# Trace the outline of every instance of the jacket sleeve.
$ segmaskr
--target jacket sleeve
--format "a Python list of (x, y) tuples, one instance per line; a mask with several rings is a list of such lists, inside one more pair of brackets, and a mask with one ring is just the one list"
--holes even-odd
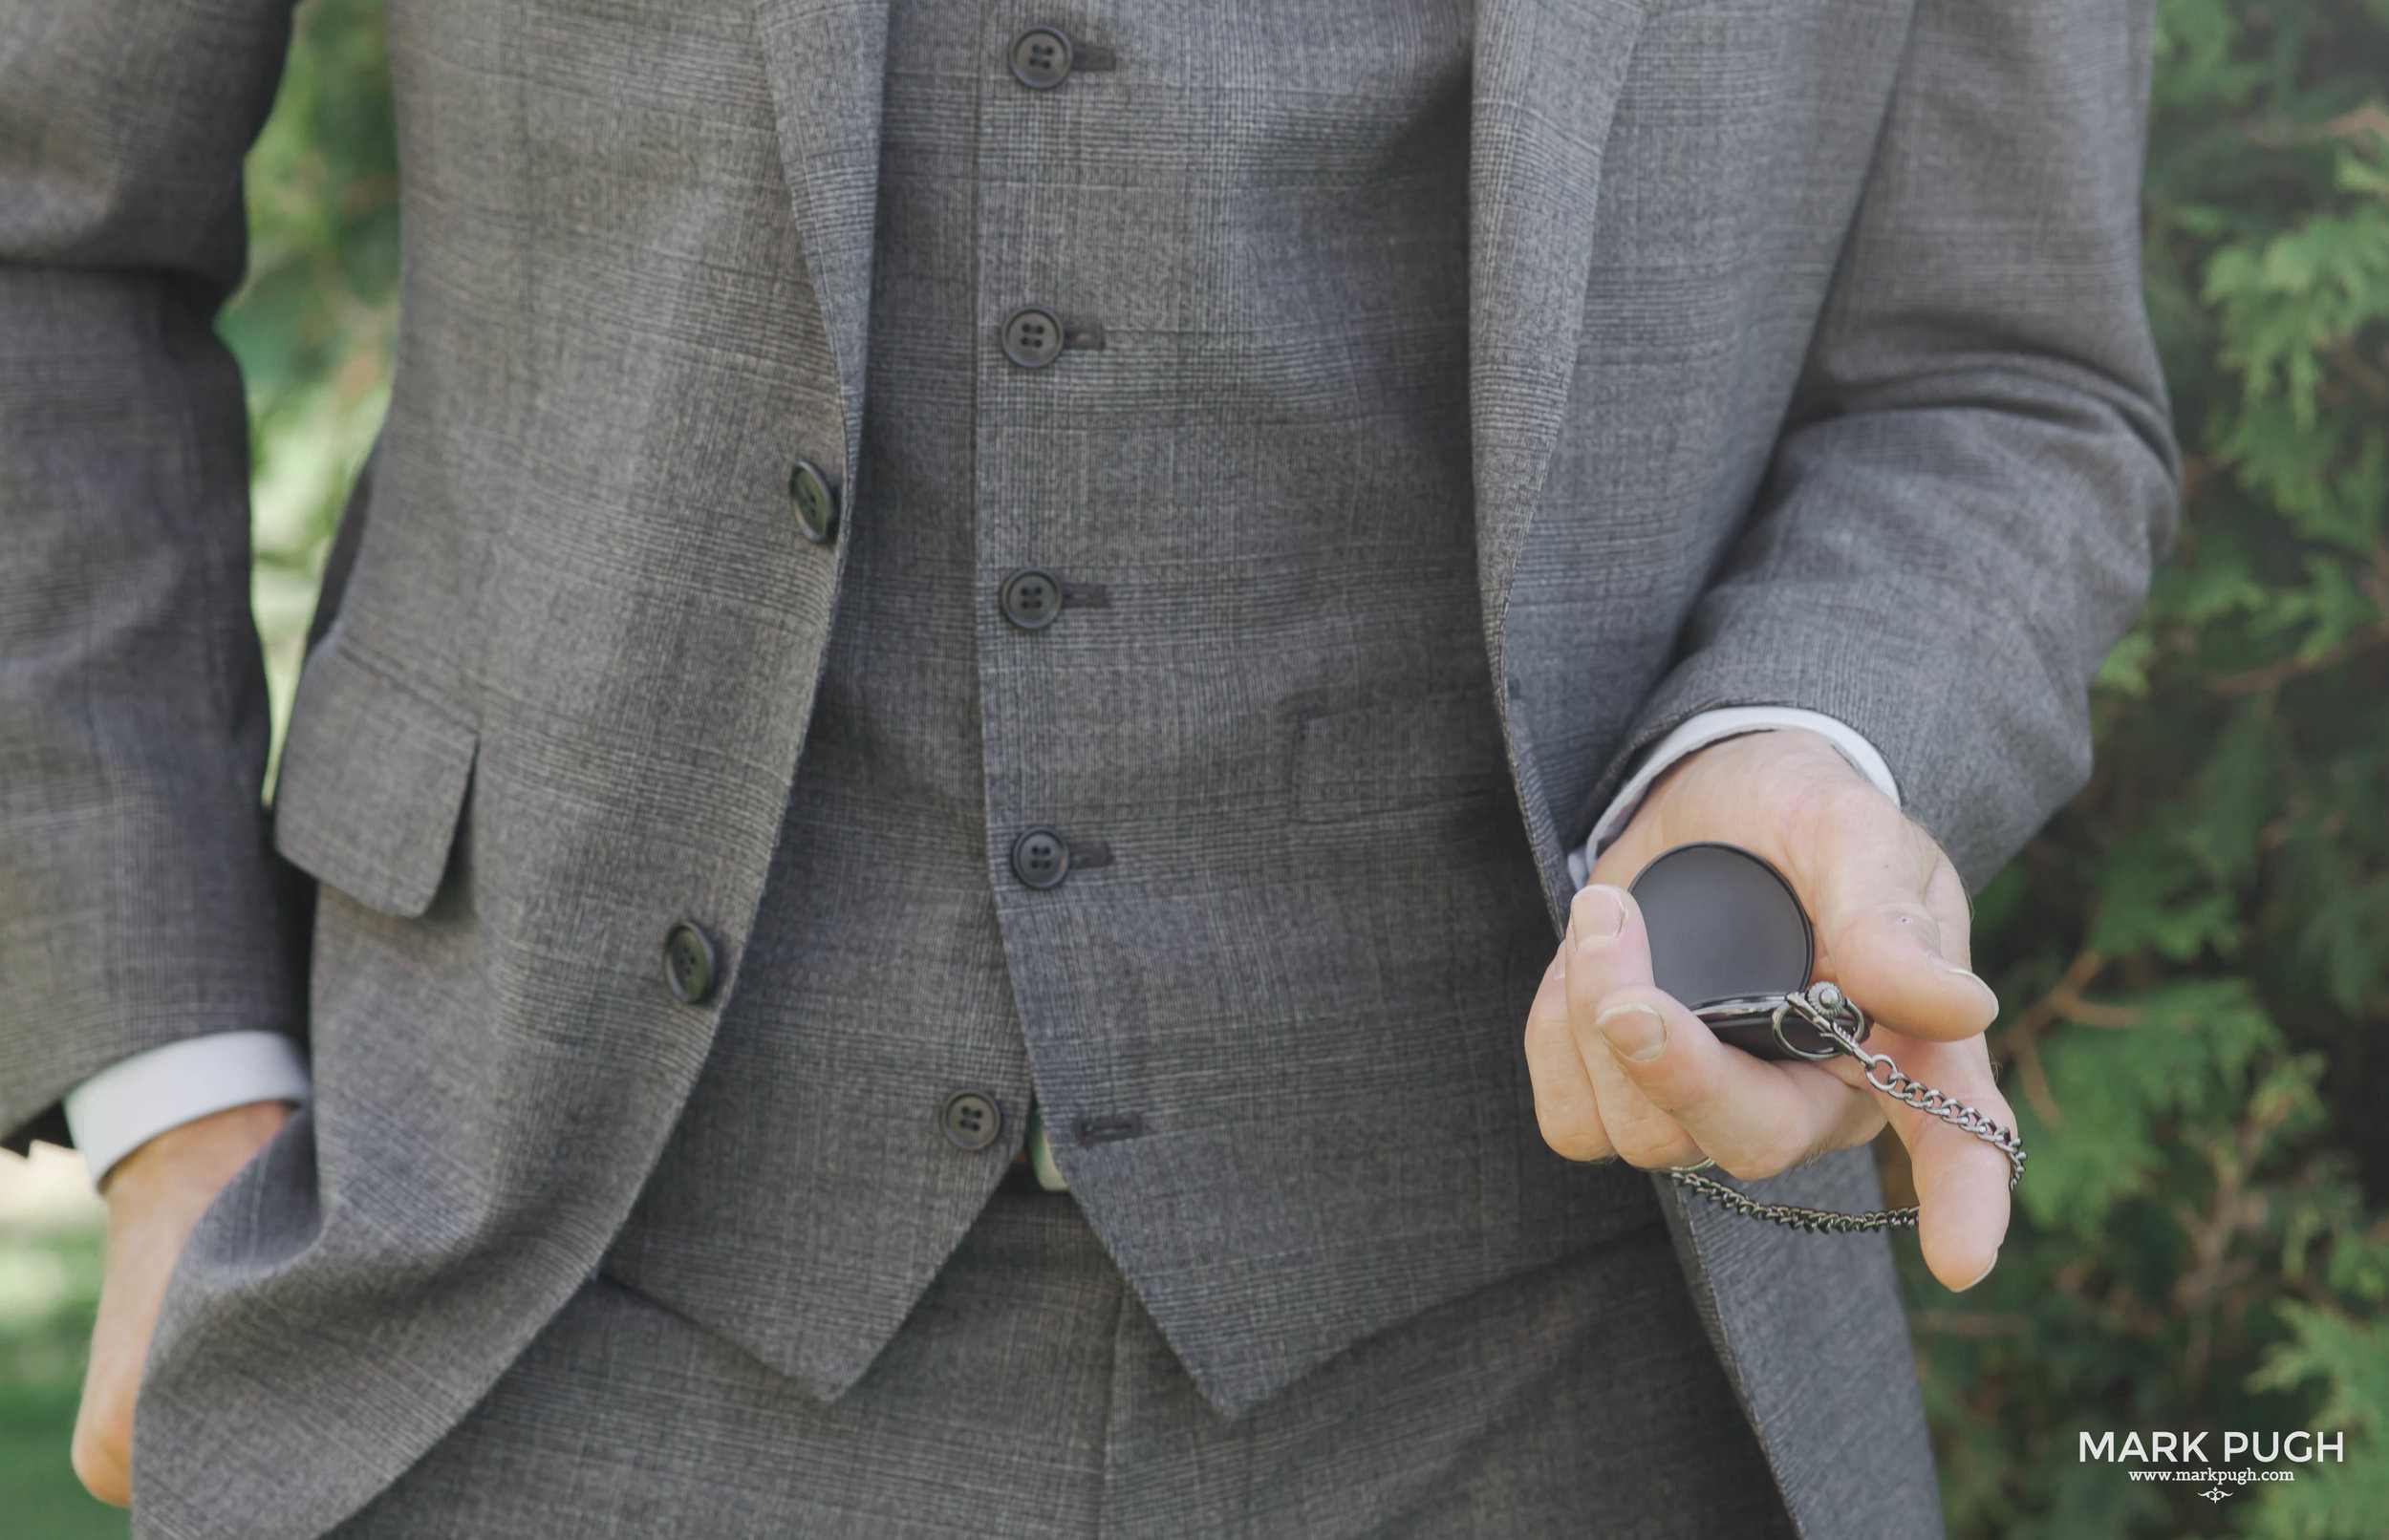
[(248, 607), (248, 431), (241, 379), (212, 320), (243, 271), (246, 248), (241, 160), (269, 108), (288, 41), (288, 0), (61, 0), (0, 9), (0, 1144), (61, 1136), (57, 1101), (74, 1084), (127, 1056), (192, 1037), (247, 1029), (303, 1034), (304, 887), (273, 857), (259, 800), (269, 719), (259, 647)]
[(1646, 702), (1603, 788), (1680, 723), (1711, 707), (1773, 704), (1815, 710), (1845, 722), (1880, 748), (1916, 817), (1977, 888), (2088, 778), (2088, 688), (2106, 651), (2131, 621), (2176, 527), (2180, 464), (2141, 292), (2138, 193), (2151, 64), (2151, 0), (1918, 0), (1900, 78), (1754, 516), (1691, 615), (1677, 662)]

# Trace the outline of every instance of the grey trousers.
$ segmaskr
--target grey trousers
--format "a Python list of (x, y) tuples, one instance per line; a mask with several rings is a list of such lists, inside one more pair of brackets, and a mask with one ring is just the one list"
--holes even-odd
[(1655, 1222), (1573, 1259), (1517, 1276), (1360, 1343), (1237, 1422), (1222, 1419), (1204, 1401), (1068, 1197), (1000, 1191), (883, 1356), (849, 1394), (825, 1405), (707, 1332), (600, 1275), (576, 1294), (461, 1425), (335, 1534), (342, 1540), (735, 1540), (739, 1537), (1108, 1537), (1179, 1540), (1481, 1536), (1498, 1540), (1792, 1535), (1754, 1437), (1698, 1325), (1664, 1228)]

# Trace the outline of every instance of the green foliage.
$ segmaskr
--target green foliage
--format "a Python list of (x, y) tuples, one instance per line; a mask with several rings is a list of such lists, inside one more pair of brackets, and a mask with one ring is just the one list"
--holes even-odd
[[(2012, 1009), (1992, 1036), (2032, 1156), (2012, 1232), (1993, 1277), (1955, 1301), (1904, 1256), (1951, 1529), (1958, 1537), (2109, 1537), (2226, 1533), (2314, 1540), (2389, 1535), (2389, 1337), (2370, 1323), (2389, 1294), (2389, 1129), (2378, 1115), (2389, 1071), (2375, 1044), (2389, 1022), (2389, 0), (2163, 0), (2145, 193), (2146, 287), (2187, 459), (2184, 530), (2139, 625), (2110, 656), (2094, 696), (2100, 763), (2092, 784), (1982, 896), (1976, 953)], [(2344, 1429), (2348, 1459), (2212, 1502), (2078, 1461), (2075, 1433), (2154, 1428), (2277, 1431)]]
[(291, 53), (277, 102), (245, 165), (250, 249), (248, 273), (218, 326), (241, 363), (251, 408), (253, 600), (273, 689), (277, 742), (329, 542), (344, 497), (384, 415), (395, 329), (398, 253), (398, 214), (395, 142), (379, 0), (308, 0), (295, 13)]
[[(2378, 1325), (2366, 1326), (2335, 1312), (2288, 1302), (2281, 1309), (2293, 1337), (2271, 1351), (2254, 1382), (2289, 1390), (2314, 1383), (2328, 1390), (2314, 1421), (2322, 1426), (2345, 1429), (2368, 1449), (2378, 1450), (2382, 1434), (2389, 1434), (2389, 1339)], [(2265, 1504), (2252, 1532), (2269, 1540), (2321, 1540), (2348, 1534), (2378, 1534), (2389, 1518), (2389, 1465), (2376, 1456), (2320, 1465)]]

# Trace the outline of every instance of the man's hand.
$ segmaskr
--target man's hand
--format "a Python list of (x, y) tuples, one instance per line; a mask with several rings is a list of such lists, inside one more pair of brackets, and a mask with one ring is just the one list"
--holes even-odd
[(266, 1102), (238, 1106), (194, 1120), (157, 1135), (119, 1160), (101, 1186), (109, 1209), (103, 1282), (72, 1453), (75, 1471), (95, 1497), (118, 1507), (130, 1505), (129, 1461), (136, 1397), (162, 1297), (183, 1243), (219, 1189), (269, 1142), (291, 1113), (289, 1102)]
[(1990, 1272), (2009, 1222), (2008, 1161), (1988, 1144), (1866, 1087), (1862, 1068), (1844, 1057), (1823, 1063), (1763, 1060), (1723, 1044), (1682, 1004), (1654, 988), (1646, 931), (1625, 884), (1660, 852), (1690, 841), (1725, 841), (1757, 852), (1787, 875), (1817, 926), (1819, 977), (1833, 979), (1876, 1020), (1868, 1047), (1890, 1055), (1903, 1070), (2012, 1128), (2013, 1115), (1995, 1088), (1982, 1035), (1998, 1014), (1996, 995), (1969, 968), (1969, 906), (1958, 874), (1933, 841), (1816, 734), (1782, 728), (1726, 739), (1686, 757), (1661, 779), (1574, 900), (1567, 934), (1532, 1005), (1524, 1039), (1540, 1127), (1549, 1144), (1571, 1160), (1620, 1158), (1644, 1168), (1696, 1165), (1706, 1157), (1737, 1178), (1772, 1176), (1819, 1153), (1868, 1142), (1888, 1119), (1913, 1158), (1924, 1257), (1935, 1276), (1951, 1289), (1968, 1289)]

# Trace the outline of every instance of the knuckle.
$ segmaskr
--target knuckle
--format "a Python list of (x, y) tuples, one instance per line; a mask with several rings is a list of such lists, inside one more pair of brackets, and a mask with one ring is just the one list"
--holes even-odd
[(112, 1429), (78, 1429), (71, 1447), (71, 1462), (76, 1477), (93, 1496), (103, 1502), (123, 1507), (128, 1494), (128, 1441)]
[(1621, 1135), (1616, 1141), (1619, 1154), (1630, 1165), (1642, 1169), (1650, 1169), (1692, 1164), (1703, 1158), (1698, 1148), (1689, 1138), (1679, 1134), (1673, 1137), (1644, 1134)]
[(1776, 1176), (1799, 1164), (1807, 1152), (1787, 1140), (1768, 1139), (1717, 1157), (1720, 1166), (1738, 1179), (1754, 1180)]
[(1682, 1051), (1672, 1033), (1667, 1050), (1646, 1063), (1621, 1061), (1621, 1066), (1652, 1107), (1673, 1119), (1699, 1118), (1719, 1093), (1713, 1070)]
[(1611, 1158), (1615, 1153), (1606, 1138), (1586, 1122), (1567, 1119), (1545, 1120), (1541, 1127), (1542, 1136), (1550, 1148), (1564, 1159), (1579, 1163), (1586, 1163)]
[(1614, 1010), (1632, 1007), (1649, 1010), (1664, 1020), (1668, 1017), (1670, 1008), (1680, 1008), (1674, 999), (1653, 984), (1628, 982), (1618, 984), (1602, 996), (1597, 1006), (1596, 1016), (1603, 1016)]
[(1782, 816), (1786, 825), (1807, 839), (1844, 837), (1857, 832), (1873, 833), (1883, 825), (1883, 813), (1898, 814), (1883, 795), (1864, 780), (1838, 775), (1806, 778), (1794, 786)]

